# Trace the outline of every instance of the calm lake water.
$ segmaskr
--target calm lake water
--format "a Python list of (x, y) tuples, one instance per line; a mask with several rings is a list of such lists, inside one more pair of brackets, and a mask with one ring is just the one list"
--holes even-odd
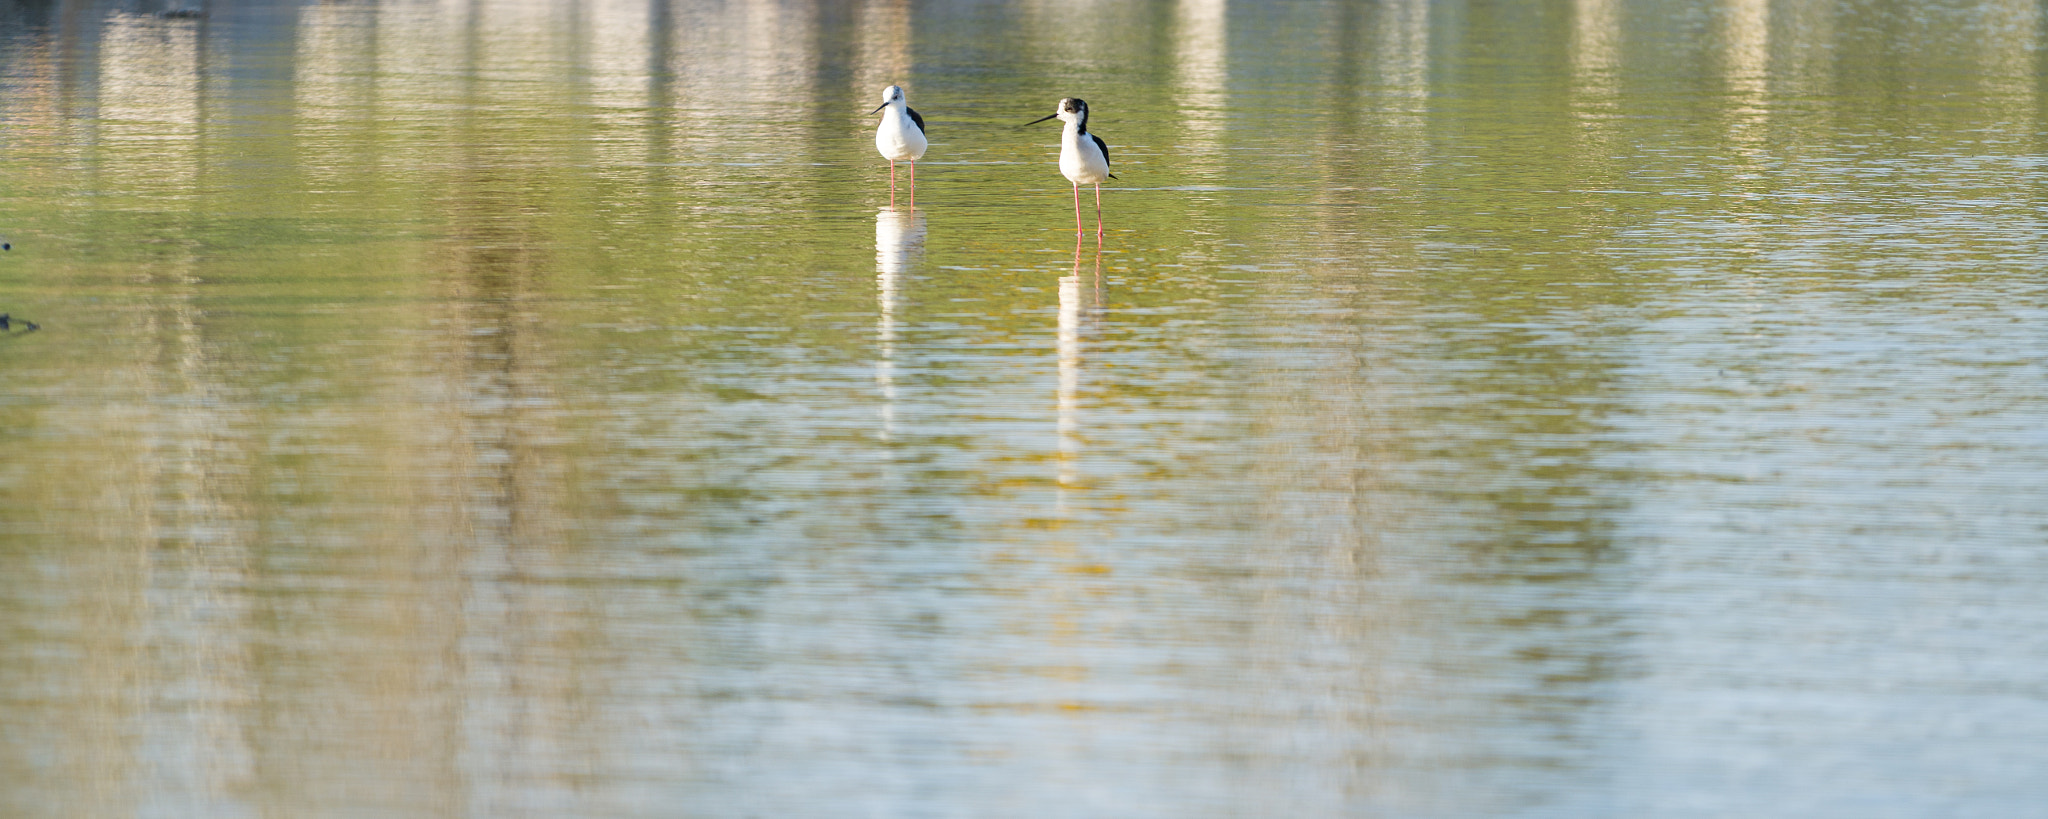
[[(2046, 817), (2048, 810), (2048, 25), (2036, 0), (1061, 1), (434, 0), (0, 0), (0, 310), (17, 319), (0, 338), (0, 813), (12, 817), (659, 817)], [(1086, 98), (1120, 176), (1102, 191), (1107, 231), (1076, 238), (1054, 122), (1023, 129), (1066, 95)], [(930, 129), (914, 210), (894, 208), (868, 113), (899, 82)]]

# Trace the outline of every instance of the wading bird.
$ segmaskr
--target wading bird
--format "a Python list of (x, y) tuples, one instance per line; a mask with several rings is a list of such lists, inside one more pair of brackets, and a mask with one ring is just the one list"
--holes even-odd
[(1089, 109), (1086, 101), (1076, 98), (1063, 98), (1058, 103), (1055, 113), (1034, 121), (1030, 125), (1056, 118), (1065, 123), (1059, 166), (1063, 175), (1073, 183), (1077, 233), (1084, 232), (1078, 200), (1078, 185), (1090, 184), (1095, 187), (1099, 237), (1102, 229), (1100, 183), (1106, 179), (1119, 178), (1110, 173), (1109, 152), (1106, 144), (1100, 137), (1087, 131)]
[[(0, 313), (0, 331), (10, 331), (13, 320), (9, 314)], [(21, 320), (29, 332), (40, 328), (34, 321)], [(0, 238), (0, 251), (11, 251), (11, 242)]]
[(923, 156), (928, 147), (923, 118), (908, 105), (901, 87), (892, 85), (883, 90), (883, 103), (870, 114), (888, 110), (881, 119), (875, 134), (875, 144), (880, 154), (891, 163), (891, 207), (895, 204), (896, 181), (896, 162), (910, 162), (910, 200), (913, 208), (915, 200), (915, 162)]

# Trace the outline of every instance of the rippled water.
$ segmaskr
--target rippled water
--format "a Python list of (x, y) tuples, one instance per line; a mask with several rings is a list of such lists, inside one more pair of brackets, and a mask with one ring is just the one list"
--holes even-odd
[[(667, 2), (19, 2), (0, 8), (0, 274), (0, 494), (0, 812), (10, 816), (2048, 816), (2048, 183), (2042, 9), (2030, 0), (1546, 0), (1542, 2)], [(1120, 178), (1103, 191), (1107, 231), (1075, 238), (1054, 123), (1021, 129), (1065, 95), (1088, 98)], [(887, 84), (903, 83), (932, 134), (914, 209), (892, 209), (868, 114)]]

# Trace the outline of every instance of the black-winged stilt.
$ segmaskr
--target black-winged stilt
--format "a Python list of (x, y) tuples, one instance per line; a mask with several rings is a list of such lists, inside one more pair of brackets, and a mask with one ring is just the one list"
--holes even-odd
[(870, 114), (888, 110), (882, 117), (875, 135), (875, 144), (880, 154), (891, 163), (891, 206), (894, 207), (896, 186), (896, 162), (910, 162), (910, 195), (912, 208), (915, 200), (915, 162), (923, 156), (928, 146), (923, 117), (908, 106), (903, 90), (898, 86), (892, 85), (883, 90), (883, 103)]
[(1034, 121), (1030, 125), (1056, 118), (1064, 122), (1063, 141), (1059, 164), (1062, 174), (1073, 183), (1077, 233), (1085, 232), (1081, 219), (1078, 200), (1078, 185), (1091, 183), (1095, 188), (1098, 220), (1098, 237), (1102, 229), (1100, 183), (1106, 179), (1119, 178), (1110, 172), (1109, 153), (1106, 143), (1098, 136), (1087, 131), (1089, 109), (1086, 101), (1076, 98), (1063, 98), (1058, 103), (1055, 113)]

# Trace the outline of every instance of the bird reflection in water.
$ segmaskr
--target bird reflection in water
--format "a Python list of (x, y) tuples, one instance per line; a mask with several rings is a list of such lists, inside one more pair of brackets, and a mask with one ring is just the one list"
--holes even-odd
[(882, 398), (880, 439), (889, 441), (893, 434), (896, 392), (893, 355), (897, 334), (895, 314), (899, 299), (899, 277), (922, 255), (926, 234), (925, 215), (917, 209), (882, 208), (876, 216), (877, 318), (878, 354), (875, 377)]
[(1082, 358), (1082, 337), (1101, 302), (1101, 238), (1098, 232), (1092, 256), (1094, 268), (1086, 283), (1082, 274), (1084, 246), (1078, 234), (1071, 274), (1058, 280), (1059, 308), (1056, 341), (1058, 369), (1056, 412), (1058, 484), (1063, 514), (1066, 490), (1079, 484), (1078, 460), (1082, 444), (1078, 416)]

